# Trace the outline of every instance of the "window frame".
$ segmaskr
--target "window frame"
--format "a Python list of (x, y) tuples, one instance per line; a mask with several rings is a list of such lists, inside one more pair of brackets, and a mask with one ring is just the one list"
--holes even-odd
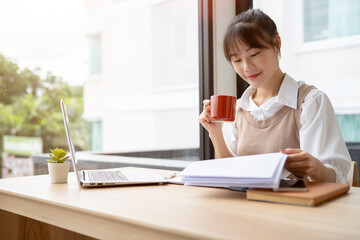
[[(253, 0), (236, 0), (235, 3), (236, 15), (240, 14), (241, 12), (246, 11), (249, 9), (253, 8), (254, 2), (253, 4)], [(236, 75), (237, 94), (237, 98), (240, 98), (244, 92), (249, 86), (250, 85), (237, 74)]]
[[(213, 56), (214, 52), (213, 29), (213, 0), (199, 0), (199, 17), (200, 15), (199, 24), (199, 63), (200, 81), (199, 88), (200, 92), (199, 97), (200, 97), (199, 106), (199, 115), (202, 111), (203, 99), (210, 99), (210, 96), (214, 94), (214, 60)], [(200, 160), (209, 159), (215, 159), (215, 154), (213, 146), (210, 140), (208, 132), (201, 126), (200, 129)], [(235, 13), (236, 15), (253, 7), (253, 0), (235, 0)], [(248, 85), (240, 76), (236, 75), (236, 87), (237, 97), (239, 98), (248, 86)]]
[[(214, 92), (214, 73), (213, 50), (213, 5), (212, 0), (198, 0), (199, 8), (199, 65), (199, 115), (202, 111), (203, 99), (209, 99)], [(209, 159), (214, 159), (214, 149), (210, 140), (208, 132), (200, 125), (200, 147), (199, 156), (200, 160)]]

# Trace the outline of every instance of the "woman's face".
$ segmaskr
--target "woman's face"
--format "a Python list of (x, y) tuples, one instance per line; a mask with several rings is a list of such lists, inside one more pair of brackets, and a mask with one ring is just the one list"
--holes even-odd
[(236, 72), (248, 83), (253, 87), (257, 89), (260, 88), (271, 88), (273, 82), (272, 80), (276, 73), (280, 70), (279, 66), (278, 53), (277, 49), (265, 43), (266, 48), (261, 49), (259, 48), (249, 48), (248, 46), (239, 43), (238, 48), (237, 46), (238, 51), (231, 55), (231, 63)]

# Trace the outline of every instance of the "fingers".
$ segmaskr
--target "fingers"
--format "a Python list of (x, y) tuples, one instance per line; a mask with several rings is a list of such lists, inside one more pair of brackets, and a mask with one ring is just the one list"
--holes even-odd
[(303, 161), (309, 158), (310, 157), (308, 153), (301, 150), (302, 149), (286, 148), (288, 149), (280, 150), (281, 153), (288, 154), (288, 156), (286, 162), (292, 162)]
[(203, 101), (203, 108), (204, 110), (208, 110), (210, 113), (211, 107), (211, 101), (206, 99)]
[(295, 163), (297, 164), (290, 163), (286, 163), (284, 166), (285, 170), (286, 169), (297, 177), (301, 178), (306, 177), (311, 175), (312, 171), (312, 169), (303, 165), (302, 163)]
[[(314, 175), (316, 171), (317, 167), (317, 161), (319, 161), (310, 154), (306, 152), (301, 151), (300, 153), (289, 154), (285, 163), (284, 168), (285, 168), (296, 176), (299, 177), (306, 177)], [(296, 150), (292, 152), (297, 152)]]
[(281, 149), (280, 152), (283, 153), (288, 154), (292, 154), (301, 153), (302, 151), (301, 149), (293, 148), (288, 148), (284, 149)]
[(206, 98), (203, 102), (203, 111), (200, 115), (198, 119), (201, 124), (206, 123), (211, 123), (210, 115), (211, 107), (211, 101), (207, 99)]
[(203, 99), (203, 104), (206, 105), (210, 105), (211, 103), (211, 101), (207, 99), (205, 99), (204, 101)]
[(198, 119), (200, 123), (211, 123), (210, 116), (210, 115), (205, 109), (200, 115)]
[(210, 114), (211, 116), (210, 112), (211, 108), (210, 104), (210, 100), (205, 100), (203, 101), (204, 105), (203, 111), (200, 115), (198, 119), (201, 124), (205, 127), (207, 127), (203, 124), (208, 124), (212, 123), (211, 119), (210, 118)]
[(299, 153), (299, 154), (288, 155), (287, 160), (286, 158), (286, 162), (297, 162), (306, 161), (308, 159), (307, 155), (303, 153)]
[(310, 165), (309, 161), (297, 161), (293, 162), (286, 162), (285, 165), (287, 168), (294, 169), (309, 168), (311, 167), (311, 163)]

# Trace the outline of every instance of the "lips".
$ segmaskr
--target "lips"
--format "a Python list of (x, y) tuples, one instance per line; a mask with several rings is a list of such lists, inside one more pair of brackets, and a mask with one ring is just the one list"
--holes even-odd
[(248, 79), (253, 80), (257, 78), (261, 73), (262, 72), (258, 73), (253, 75), (247, 76)]

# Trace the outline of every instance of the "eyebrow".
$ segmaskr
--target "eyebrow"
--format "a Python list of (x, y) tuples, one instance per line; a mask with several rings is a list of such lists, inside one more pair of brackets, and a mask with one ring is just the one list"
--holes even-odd
[[(234, 54), (230, 54), (230, 57), (237, 56), (240, 54), (234, 53)], [(250, 51), (250, 50), (254, 48), (252, 47), (250, 47), (246, 49), (246, 52)]]

